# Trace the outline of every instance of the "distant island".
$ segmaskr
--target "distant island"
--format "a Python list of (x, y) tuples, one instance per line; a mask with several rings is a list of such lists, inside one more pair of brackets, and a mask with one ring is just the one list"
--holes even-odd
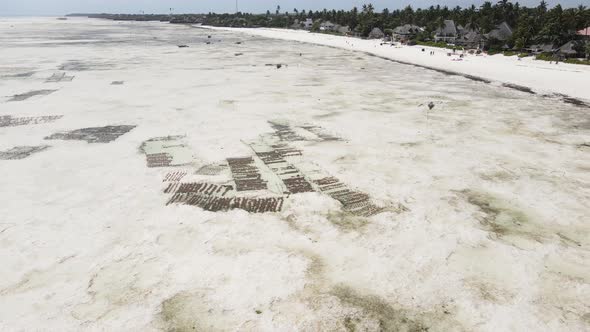
[(67, 16), (80, 16), (105, 19), (131, 21), (159, 21), (177, 24), (199, 24), (222, 27), (257, 28), (261, 27), (276, 28), (305, 29), (313, 32), (352, 36), (363, 38), (381, 38), (388, 41), (443, 47), (460, 47), (466, 49), (484, 50), (492, 54), (502, 52), (508, 55), (517, 54), (524, 56), (533, 54), (542, 60), (569, 60), (569, 62), (589, 64), (590, 50), (590, 8), (581, 5), (576, 8), (563, 8), (559, 4), (550, 9), (544, 0), (537, 7), (529, 8), (504, 0), (497, 3), (486, 2), (480, 7), (471, 6), (467, 8), (456, 7), (434, 6), (424, 9), (414, 9), (410, 6), (400, 10), (376, 12), (372, 4), (363, 5), (360, 10), (356, 7), (349, 11), (337, 10), (310, 11), (294, 9), (290, 11), (283, 11), (279, 5), (272, 13), (269, 9), (265, 14), (254, 14), (238, 12), (231, 14), (105, 14), (71, 14)]

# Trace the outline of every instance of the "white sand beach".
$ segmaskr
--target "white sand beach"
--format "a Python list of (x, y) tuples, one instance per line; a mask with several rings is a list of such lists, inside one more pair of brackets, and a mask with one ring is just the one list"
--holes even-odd
[[(585, 68), (544, 64), (500, 58), (470, 58), (458, 64), (441, 55), (431, 57), (414, 48), (381, 48), (373, 42), (284, 31), (257, 30), (239, 31), (211, 30), (154, 22), (121, 22), (75, 18), (0, 18), (0, 263), (0, 331), (570, 331), (590, 330), (590, 109), (553, 97), (547, 97), (350, 51), (356, 49), (467, 73), (588, 99)], [(324, 47), (294, 40), (338, 46)]]
[[(466, 54), (464, 58), (459, 58), (461, 52), (457, 50), (454, 55), (448, 56), (453, 50), (422, 46), (392, 46), (388, 44), (384, 44), (379, 40), (365, 40), (356, 38), (317, 33), (312, 33), (302, 30), (276, 29), (262, 28), (250, 29), (207, 27), (208, 29), (238, 31), (258, 36), (310, 43), (369, 53), (397, 61), (467, 75), (492, 81), (496, 83), (502, 83), (513, 84), (528, 88), (540, 94), (562, 94), (581, 99), (590, 100), (590, 66), (561, 63), (557, 64), (544, 61), (537, 61), (530, 57), (521, 58), (520, 62), (517, 56), (508, 57), (501, 55), (472, 55)], [(434, 55), (430, 57), (430, 51), (435, 51)]]

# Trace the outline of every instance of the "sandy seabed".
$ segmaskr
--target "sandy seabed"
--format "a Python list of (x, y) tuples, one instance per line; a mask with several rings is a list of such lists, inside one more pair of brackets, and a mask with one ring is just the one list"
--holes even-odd
[(0, 239), (0, 329), (4, 331), (155, 330), (198, 331), (579, 331), (590, 329), (590, 117), (588, 108), (512, 89), (393, 62), (352, 51), (258, 37), (230, 31), (214, 31), (157, 23), (116, 22), (84, 19), (0, 19)]

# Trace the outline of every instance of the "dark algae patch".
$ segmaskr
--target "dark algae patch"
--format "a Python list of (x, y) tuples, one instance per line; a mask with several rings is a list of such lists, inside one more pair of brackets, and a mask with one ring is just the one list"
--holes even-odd
[(500, 240), (514, 246), (521, 247), (526, 241), (534, 243), (540, 243), (553, 242), (569, 247), (580, 247), (584, 246), (587, 238), (587, 232), (574, 226), (565, 226), (553, 223), (545, 223), (538, 217), (525, 212), (515, 203), (488, 193), (480, 192), (467, 189), (458, 193), (470, 204), (478, 208), (479, 212), (475, 214), (475, 219), (478, 221), (481, 228), (489, 232), (491, 240)]
[(434, 328), (446, 331), (459, 331), (463, 329), (454, 322), (449, 322), (447, 317), (443, 317), (444, 313), (437, 314), (432, 312), (424, 313), (415, 313), (402, 308), (397, 308), (380, 297), (373, 295), (362, 294), (352, 288), (342, 285), (338, 285), (331, 289), (330, 294), (336, 297), (345, 306), (352, 307), (361, 311), (361, 316), (351, 315), (345, 317), (342, 323), (347, 331), (361, 331), (360, 326), (365, 319), (375, 320), (378, 324), (378, 331), (389, 332), (399, 331), (416, 332), (429, 331)]
[[(409, 319), (403, 311), (394, 308), (389, 304), (377, 296), (371, 295), (362, 295), (350, 288), (345, 286), (337, 286), (331, 290), (331, 294), (337, 297), (343, 304), (361, 309), (363, 313), (371, 318), (378, 320), (380, 331), (428, 331), (428, 328), (420, 323)], [(351, 328), (355, 325), (353, 321), (345, 319), (345, 323)]]
[(482, 215), (477, 217), (481, 225), (488, 231), (494, 234), (496, 238), (502, 238), (508, 236), (520, 236), (535, 240), (540, 242), (540, 235), (531, 232), (529, 218), (522, 212), (512, 207), (507, 203), (498, 198), (486, 193), (477, 192), (470, 190), (464, 190), (460, 192), (466, 199), (468, 203), (475, 206), (481, 211)]
[(223, 323), (223, 319), (216, 320), (217, 316), (207, 304), (205, 296), (202, 294), (187, 292), (180, 292), (162, 302), (160, 316), (160, 318), (164, 326), (161, 330), (169, 332), (207, 332), (222, 331), (217, 324)]

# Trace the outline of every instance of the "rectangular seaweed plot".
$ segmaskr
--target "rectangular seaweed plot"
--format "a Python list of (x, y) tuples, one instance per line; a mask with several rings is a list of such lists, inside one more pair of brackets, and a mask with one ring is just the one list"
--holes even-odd
[(22, 94), (18, 94), (11, 97), (8, 101), (12, 102), (19, 101), (23, 101), (36, 96), (43, 96), (48, 95), (58, 90), (53, 90), (45, 89), (43, 90), (35, 90), (27, 92)]
[(55, 116), (49, 116), (27, 117), (20, 117), (16, 118), (11, 116), (0, 116), (0, 127), (10, 127), (28, 125), (40, 124), (52, 122), (63, 117), (60, 115)]
[(383, 211), (383, 209), (371, 203), (369, 195), (361, 192), (351, 190), (344, 184), (334, 177), (325, 177), (313, 181), (319, 188), (322, 193), (325, 193), (342, 204), (342, 209), (345, 211), (355, 215), (368, 217), (379, 213)]
[(114, 126), (96, 127), (86, 128), (65, 132), (57, 133), (45, 138), (49, 140), (83, 140), (89, 143), (108, 143), (113, 141), (137, 127), (133, 125), (122, 125), (120, 126)]
[(170, 136), (166, 137), (153, 138), (142, 143), (139, 150), (146, 155), (146, 163), (149, 168), (164, 167), (173, 167), (187, 165), (191, 163), (194, 159), (191, 150), (182, 142), (183, 136)]
[(299, 127), (312, 133), (317, 136), (319, 141), (339, 141), (342, 139), (329, 133), (323, 128), (318, 126), (312, 125), (304, 125)]
[(74, 76), (67, 76), (66, 73), (55, 73), (45, 81), (46, 83), (63, 82), (68, 82), (73, 80), (74, 78)]
[(196, 206), (211, 212), (226, 211), (237, 209), (241, 209), (251, 213), (279, 212), (282, 208), (284, 200), (284, 197), (255, 198), (233, 197), (222, 197), (192, 192), (183, 194), (179, 193), (174, 194), (168, 204), (176, 203), (193, 206)]
[[(229, 185), (220, 185), (208, 183), (200, 183), (193, 182), (189, 183), (170, 183), (163, 193), (186, 194), (193, 193), (197, 193), (210, 196), (213, 195), (220, 197), (224, 197), (229, 193), (234, 193), (233, 186)], [(175, 203), (177, 202), (172, 200), (172, 198), (170, 203)]]
[(205, 210), (213, 212), (223, 211), (227, 211), (235, 209), (241, 209), (251, 213), (279, 212), (283, 207), (284, 197), (247, 198), (235, 196), (236, 192), (232, 185), (222, 185), (207, 183), (170, 183), (163, 193), (173, 193), (166, 205), (175, 204), (180, 204), (200, 207)]
[(187, 172), (185, 171), (175, 171), (173, 172), (168, 172), (165, 176), (163, 180), (163, 182), (180, 182), (187, 174)]
[(247, 157), (243, 158), (228, 158), (227, 160), (234, 180), (236, 184), (236, 191), (242, 191), (267, 190), (267, 183), (263, 180), (259, 170), (255, 164), (253, 157)]
[(15, 160), (24, 159), (28, 157), (33, 154), (43, 151), (49, 148), (49, 146), (18, 146), (8, 150), (4, 151), (0, 151), (0, 160)]
[(287, 188), (288, 193), (297, 193), (312, 192), (314, 191), (311, 185), (298, 170), (284, 158), (291, 156), (301, 156), (301, 151), (290, 147), (284, 144), (278, 144), (270, 146), (271, 147), (261, 144), (251, 144), (250, 146), (256, 154), (281, 180)]
[(290, 125), (278, 123), (279, 122), (267, 121), (271, 126), (275, 132), (274, 135), (278, 137), (280, 141), (305, 141), (305, 138), (297, 134)]

